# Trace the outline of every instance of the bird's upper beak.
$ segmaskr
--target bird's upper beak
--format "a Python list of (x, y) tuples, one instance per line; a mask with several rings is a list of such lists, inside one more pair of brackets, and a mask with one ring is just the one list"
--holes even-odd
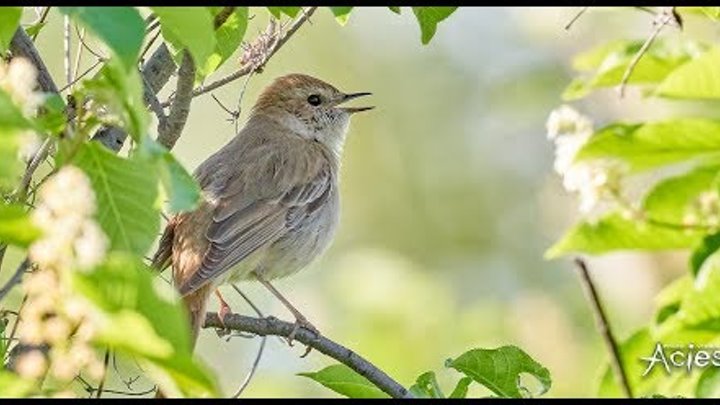
[[(359, 97), (370, 95), (373, 93), (367, 92), (360, 92), (358, 93), (345, 94), (343, 98), (337, 103), (338, 105)], [(375, 108), (373, 105), (368, 107), (342, 107), (343, 110), (351, 114), (364, 111), (370, 110)]]

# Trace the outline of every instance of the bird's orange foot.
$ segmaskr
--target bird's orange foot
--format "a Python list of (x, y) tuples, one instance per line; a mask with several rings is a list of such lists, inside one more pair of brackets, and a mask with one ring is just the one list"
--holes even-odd
[(220, 319), (220, 322), (225, 330), (226, 328), (227, 330), (224, 320), (227, 315), (231, 315), (233, 314), (232, 310), (228, 304), (224, 299), (218, 290), (216, 288), (215, 293), (218, 298), (220, 304), (220, 308), (218, 312), (218, 315)]

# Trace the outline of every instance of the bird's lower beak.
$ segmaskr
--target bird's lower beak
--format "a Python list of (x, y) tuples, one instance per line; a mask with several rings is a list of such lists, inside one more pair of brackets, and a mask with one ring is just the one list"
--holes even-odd
[[(369, 92), (360, 92), (358, 93), (346, 94), (342, 100), (337, 104), (341, 104), (356, 98), (373, 94)], [(373, 105), (368, 107), (342, 107), (343, 110), (351, 114), (364, 111), (370, 110), (375, 108)]]

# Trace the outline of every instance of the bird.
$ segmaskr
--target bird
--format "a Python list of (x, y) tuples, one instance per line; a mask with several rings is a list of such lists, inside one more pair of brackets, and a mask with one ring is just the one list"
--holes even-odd
[(295, 316), (295, 327), (288, 338), (289, 344), (300, 327), (319, 334), (318, 330), (271, 284), (272, 280), (289, 276), (306, 267), (329, 247), (339, 223), (339, 174), (344, 146), (351, 116), (375, 107), (347, 107), (344, 102), (372, 94), (368, 92), (344, 93), (325, 81), (306, 74), (292, 73), (277, 78), (261, 92), (242, 129), (227, 143), (198, 166), (193, 175), (200, 187), (202, 198), (195, 210), (175, 214), (168, 221), (151, 262), (154, 268), (161, 270), (171, 267), (173, 283), (178, 290), (189, 316), (193, 349), (204, 320), (210, 296), (215, 292), (220, 302), (220, 319), (231, 311), (217, 288), (225, 283), (255, 280), (267, 288)]

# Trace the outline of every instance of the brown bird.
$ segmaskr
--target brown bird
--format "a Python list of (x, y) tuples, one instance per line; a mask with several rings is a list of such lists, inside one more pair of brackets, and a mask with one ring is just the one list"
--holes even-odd
[(270, 284), (270, 280), (290, 275), (306, 266), (329, 246), (339, 219), (338, 173), (350, 116), (374, 107), (341, 107), (342, 103), (371, 93), (343, 93), (324, 81), (302, 74), (290, 74), (277, 79), (263, 91), (253, 108), (245, 125), (235, 137), (201, 164), (193, 173), (203, 192), (203, 200), (195, 211), (177, 214), (169, 220), (153, 260), (153, 266), (161, 270), (171, 265), (173, 280), (189, 310), (193, 347), (204, 320), (209, 296), (215, 291), (221, 303), (221, 319), (230, 309), (216, 290), (221, 283), (255, 279), (271, 291), (292, 313), (296, 320), (294, 333), (301, 327), (318, 332), (297, 309)]

